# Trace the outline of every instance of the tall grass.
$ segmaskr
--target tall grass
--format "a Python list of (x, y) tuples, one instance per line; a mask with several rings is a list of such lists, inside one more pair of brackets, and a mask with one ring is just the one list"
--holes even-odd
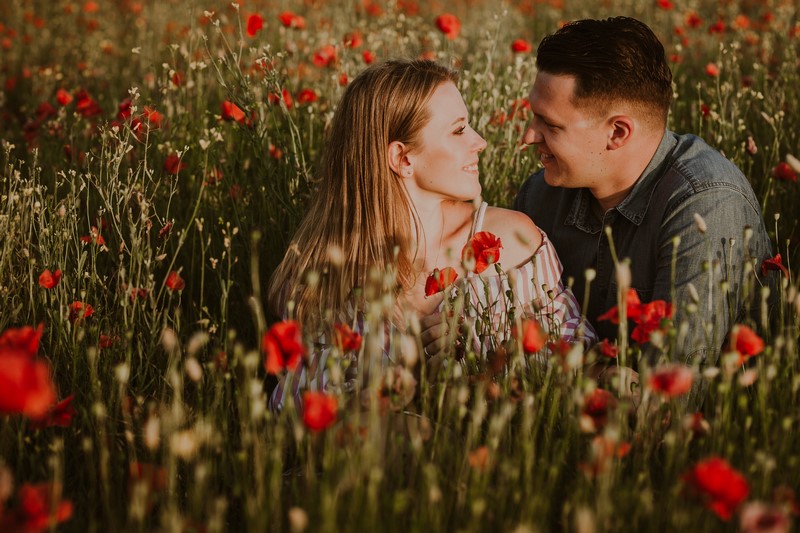
[[(74, 394), (75, 414), (67, 427), (40, 427), (22, 415), (0, 417), (0, 525), (18, 519), (25, 483), (53, 482), (49, 490), (75, 507), (62, 527), (71, 530), (473, 530), (734, 530), (762, 501), (779, 520), (796, 520), (800, 470), (798, 339), (797, 238), (798, 185), (772, 172), (789, 154), (800, 155), (799, 11), (791, 1), (726, 2), (718, 5), (617, 1), (600, 5), (557, 2), (457, 2), (411, 7), (415, 2), (246, 2), (236, 4), (168, 1), (46, 2), (16, 0), (0, 5), (0, 141), (0, 299), (0, 329), (44, 323), (39, 358), (48, 361), (61, 398)], [(515, 37), (535, 43), (564, 20), (624, 13), (639, 17), (656, 29), (673, 60), (676, 96), (669, 128), (701, 135), (744, 170), (760, 199), (772, 238), (792, 276), (784, 278), (764, 351), (742, 364), (732, 348), (705, 372), (706, 387), (698, 414), (685, 401), (660, 394), (648, 381), (660, 368), (643, 368), (637, 392), (599, 402), (591, 363), (602, 355), (575, 347), (530, 357), (511, 336), (494, 354), (471, 354), (434, 375), (420, 361), (413, 323), (397, 344), (402, 363), (378, 374), (354, 394), (339, 396), (337, 422), (321, 432), (311, 432), (291, 406), (279, 414), (269, 412), (261, 338), (272, 321), (262, 287), (279, 261), (314, 189), (314, 171), (324, 133), (344, 85), (364, 67), (364, 49), (380, 58), (425, 54), (462, 69), (460, 85), (476, 128), (490, 143), (481, 162), (485, 200), (506, 207), (537, 162), (519, 141), (528, 116), (521, 103), (535, 75), (534, 54), (510, 51)], [(721, 456), (745, 477), (750, 493), (731, 521), (718, 517), (685, 475), (710, 456)], [(437, 30), (433, 19), (448, 10), (464, 24), (458, 37), (450, 41)], [(37, 282), (44, 269), (63, 271), (61, 282), (47, 290)], [(304, 17), (305, 28), (284, 27), (277, 17), (285, 9)], [(318, 67), (313, 56), (326, 45), (336, 46), (336, 61)], [(223, 119), (222, 102), (232, 102), (245, 113), (240, 121)], [(264, 27), (250, 37), (246, 24), (251, 13), (262, 15)], [(371, 303), (377, 321), (391, 301), (378, 294)], [(377, 358), (380, 351), (366, 337), (359, 358)], [(73, 302), (92, 305), (93, 315), (76, 319)], [(364, 44), (350, 49), (342, 38), (360, 31)], [(664, 356), (680, 325), (664, 332)], [(686, 22), (693, 12), (701, 22), (696, 28)], [(706, 74), (709, 62), (718, 66), (718, 76)], [(623, 357), (639, 358), (635, 344)], [(308, 88), (316, 97), (297, 98)]]

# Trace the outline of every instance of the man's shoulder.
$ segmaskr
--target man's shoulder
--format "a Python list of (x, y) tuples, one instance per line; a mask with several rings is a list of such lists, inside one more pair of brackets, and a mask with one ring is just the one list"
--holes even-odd
[(679, 173), (696, 192), (719, 187), (732, 187), (745, 192), (752, 191), (752, 188), (742, 171), (721, 152), (696, 135), (690, 134), (673, 134), (678, 141), (672, 153), (672, 165), (669, 167)]

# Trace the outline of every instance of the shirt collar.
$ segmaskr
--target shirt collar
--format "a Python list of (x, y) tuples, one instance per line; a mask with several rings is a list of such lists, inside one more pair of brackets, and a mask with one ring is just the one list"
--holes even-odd
[(617, 211), (637, 226), (641, 223), (649, 206), (651, 198), (660, 179), (664, 174), (665, 168), (673, 162), (670, 155), (677, 143), (675, 135), (665, 130), (658, 148), (645, 169), (626, 198), (616, 207)]
[[(665, 167), (672, 163), (670, 155), (678, 141), (674, 134), (666, 130), (656, 151), (645, 169), (628, 195), (615, 209), (632, 223), (638, 226), (643, 220), (650, 203), (651, 198), (656, 186), (664, 172)], [(591, 211), (590, 204), (594, 200), (587, 189), (579, 189), (575, 196), (569, 213), (565, 221), (565, 225), (573, 225), (588, 233), (595, 233), (601, 229), (596, 221), (591, 218)]]

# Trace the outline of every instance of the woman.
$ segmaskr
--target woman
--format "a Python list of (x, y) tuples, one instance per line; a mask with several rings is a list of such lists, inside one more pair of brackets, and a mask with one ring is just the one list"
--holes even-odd
[[(593, 332), (581, 323), (579, 308), (572, 293), (560, 283), (561, 266), (550, 243), (525, 214), (471, 202), (480, 197), (479, 156), (487, 142), (469, 125), (469, 113), (456, 86), (457, 72), (428, 60), (393, 60), (369, 67), (355, 78), (347, 88), (333, 118), (321, 164), (319, 188), (283, 260), (270, 281), (269, 298), (276, 311), (316, 330), (334, 321), (354, 322), (358, 330), (364, 323), (356, 319), (368, 299), (363, 291), (374, 283), (371, 272), (392, 270), (384, 287), (396, 295), (396, 304), (386, 326), (404, 329), (403, 317), (408, 311), (422, 318), (440, 309), (442, 298), (426, 296), (426, 280), (432, 272), (450, 268), (462, 279), (485, 282), (490, 290), (471, 290), (475, 305), (490, 305), (505, 294), (506, 278), (489, 269), (479, 276), (464, 270), (461, 251), (473, 235), (480, 231), (491, 232), (503, 243), (501, 263), (511, 268), (515, 295), (527, 315), (545, 306), (561, 336), (570, 340), (581, 327), (584, 338), (593, 339)], [(303, 368), (293, 376), (293, 396), (307, 385), (318, 388), (327, 386), (327, 376)], [(286, 393), (283, 383), (273, 395), (273, 406), (280, 408)], [(426, 356), (438, 351), (437, 342), (430, 342), (424, 346)], [(391, 333), (384, 330), (382, 344), (387, 354)], [(324, 362), (312, 357), (311, 368), (325, 368)]]

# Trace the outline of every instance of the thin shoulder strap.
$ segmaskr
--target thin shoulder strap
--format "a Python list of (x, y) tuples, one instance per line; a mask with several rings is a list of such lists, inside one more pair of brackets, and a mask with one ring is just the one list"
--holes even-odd
[(486, 209), (488, 205), (486, 201), (482, 201), (480, 206), (475, 212), (473, 219), (473, 222), (470, 234), (470, 238), (482, 230), (483, 221)]

